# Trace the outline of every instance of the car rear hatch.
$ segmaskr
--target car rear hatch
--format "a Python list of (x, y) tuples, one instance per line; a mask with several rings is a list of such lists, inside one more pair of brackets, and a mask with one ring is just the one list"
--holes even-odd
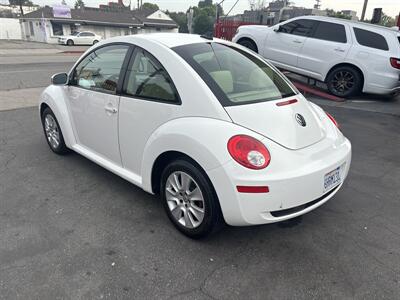
[(234, 123), (250, 129), (289, 149), (300, 149), (316, 143), (321, 140), (324, 136), (323, 126), (316, 113), (308, 102), (300, 97), (295, 96), (290, 98), (244, 105), (230, 106), (224, 107)]

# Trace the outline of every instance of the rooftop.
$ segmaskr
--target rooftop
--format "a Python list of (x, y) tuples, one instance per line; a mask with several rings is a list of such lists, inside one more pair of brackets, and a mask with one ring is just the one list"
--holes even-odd
[(174, 28), (178, 26), (173, 20), (149, 19), (148, 17), (152, 15), (156, 10), (119, 10), (121, 11), (106, 10), (98, 8), (91, 8), (71, 9), (71, 18), (59, 17), (55, 17), (53, 11), (53, 7), (46, 6), (35, 11), (26, 14), (21, 19), (41, 19), (43, 18), (57, 21), (61, 21), (64, 23), (72, 23), (79, 22), (91, 24), (108, 24), (116, 26), (120, 25), (123, 26), (157, 26), (157, 25)]

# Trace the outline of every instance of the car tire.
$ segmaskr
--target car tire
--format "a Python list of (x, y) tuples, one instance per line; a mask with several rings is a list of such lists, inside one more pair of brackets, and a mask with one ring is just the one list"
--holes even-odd
[[(160, 187), (160, 193), (164, 208), (170, 220), (178, 230), (190, 238), (197, 239), (204, 237), (219, 230), (224, 224), (218, 198), (212, 185), (206, 174), (200, 167), (188, 160), (183, 159), (179, 159), (168, 164), (162, 173)], [(185, 182), (188, 183), (185, 188)]]
[(69, 46), (73, 46), (74, 45), (74, 41), (69, 39), (67, 42), (68, 47)]
[(349, 97), (360, 93), (362, 88), (362, 76), (359, 71), (355, 68), (350, 66), (341, 66), (343, 67), (338, 67), (332, 70), (328, 75), (326, 81), (329, 92), (334, 95), (340, 97)]
[(64, 140), (62, 132), (56, 117), (51, 109), (48, 106), (43, 112), (41, 118), (43, 129), (45, 136), (47, 142), (50, 148), (54, 153), (62, 155), (67, 153), (70, 151), (67, 147)]
[(255, 42), (250, 39), (245, 38), (240, 40), (239, 39), (238, 44), (239, 44), (257, 53), (258, 53), (258, 49), (256, 44), (255, 43)]
[(93, 46), (94, 45), (99, 42), (98, 40), (94, 40), (93, 42)]

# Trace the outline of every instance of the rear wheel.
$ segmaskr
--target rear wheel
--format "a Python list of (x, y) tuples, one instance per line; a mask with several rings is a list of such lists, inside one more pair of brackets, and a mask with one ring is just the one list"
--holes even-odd
[(93, 42), (93, 46), (94, 45), (99, 42), (98, 40), (94, 40)]
[(247, 39), (242, 39), (238, 41), (238, 45), (239, 44), (257, 53), (258, 53), (258, 50), (256, 45), (254, 41), (251, 40), (246, 38)]
[(74, 44), (73, 40), (68, 40), (67, 43), (68, 46), (73, 46)]
[(359, 71), (351, 66), (346, 66), (336, 68), (330, 72), (327, 78), (326, 83), (327, 81), (328, 90), (334, 95), (340, 97), (347, 97), (355, 95), (361, 92), (362, 84), (362, 77)]
[(222, 216), (219, 205), (218, 199), (210, 182), (204, 172), (187, 160), (180, 159), (173, 162), (168, 165), (163, 172), (161, 178), (161, 197), (163, 201), (165, 210), (169, 218), (176, 228), (188, 237), (197, 239), (205, 236), (219, 228), (222, 223)]

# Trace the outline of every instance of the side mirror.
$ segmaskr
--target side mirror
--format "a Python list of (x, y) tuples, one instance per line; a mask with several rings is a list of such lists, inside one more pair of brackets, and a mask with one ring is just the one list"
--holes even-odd
[(277, 26), (272, 30), (275, 32), (280, 32), (280, 26), (279, 25)]
[(68, 74), (64, 73), (57, 73), (59, 74), (54, 74), (51, 78), (51, 84), (56, 85), (66, 85), (68, 82)]

